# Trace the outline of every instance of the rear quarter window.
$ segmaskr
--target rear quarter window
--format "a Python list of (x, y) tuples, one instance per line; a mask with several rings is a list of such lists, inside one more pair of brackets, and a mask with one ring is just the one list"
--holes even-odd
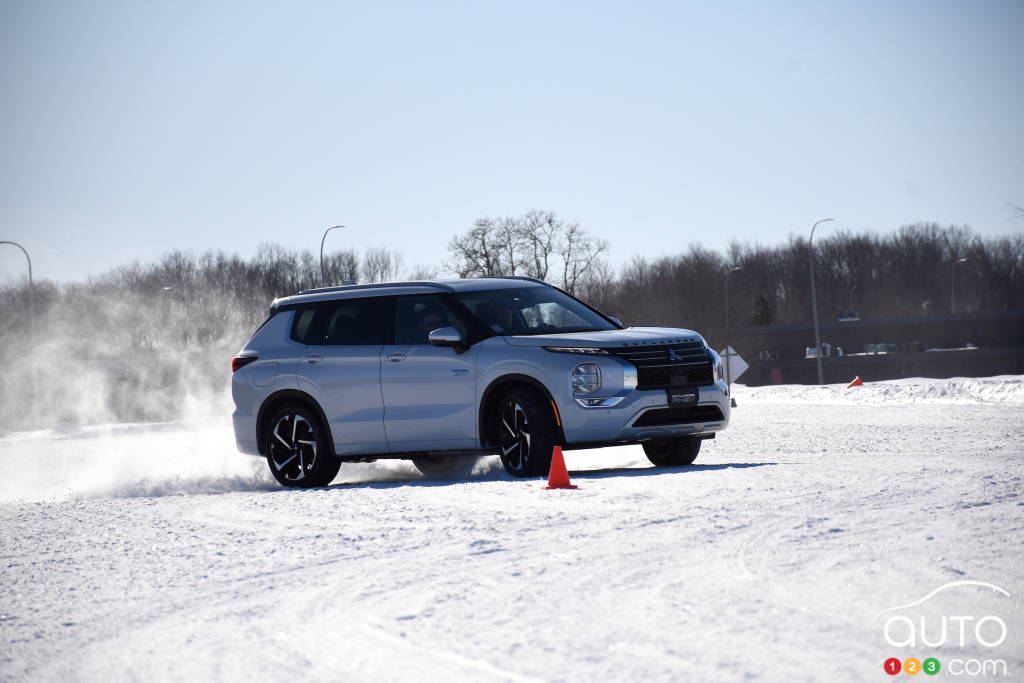
[(307, 345), (316, 343), (316, 327), (317, 307), (309, 307), (297, 309), (294, 317), (290, 336), (292, 340)]

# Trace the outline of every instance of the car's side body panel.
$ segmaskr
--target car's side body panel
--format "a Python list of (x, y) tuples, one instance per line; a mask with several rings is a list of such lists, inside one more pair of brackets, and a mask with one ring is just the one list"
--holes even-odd
[(299, 365), (298, 388), (313, 397), (321, 406), (327, 418), (333, 437), (335, 452), (339, 455), (385, 452), (388, 448), (384, 425), (384, 406), (381, 394), (381, 345), (354, 345), (350, 346), (308, 346)]
[(450, 347), (437, 347), (426, 345), (385, 345), (382, 350), (381, 379), (380, 383), (384, 404), (384, 422), (390, 452), (469, 449), (478, 447), (475, 392), (479, 344), (460, 354)]

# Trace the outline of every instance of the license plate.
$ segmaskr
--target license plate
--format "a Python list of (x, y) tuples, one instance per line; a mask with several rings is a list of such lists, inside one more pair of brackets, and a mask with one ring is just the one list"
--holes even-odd
[(697, 388), (671, 388), (667, 390), (668, 403), (670, 406), (687, 405), (692, 405), (698, 402), (699, 393)]

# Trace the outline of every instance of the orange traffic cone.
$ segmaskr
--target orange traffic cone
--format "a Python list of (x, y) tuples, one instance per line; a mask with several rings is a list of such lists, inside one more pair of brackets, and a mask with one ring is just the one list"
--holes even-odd
[(561, 489), (577, 489), (578, 487), (571, 484), (565, 463), (561, 447), (556, 445), (553, 450), (549, 475), (548, 486), (544, 487), (544, 490)]
[(863, 383), (862, 379), (858, 376), (856, 376), (853, 381), (849, 384), (847, 388), (850, 388), (859, 386), (863, 386), (864, 383)]

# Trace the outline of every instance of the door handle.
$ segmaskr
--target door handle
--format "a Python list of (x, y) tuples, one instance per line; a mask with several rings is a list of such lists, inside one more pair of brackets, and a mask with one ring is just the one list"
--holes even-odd
[(406, 354), (400, 353), (393, 353), (385, 356), (385, 359), (391, 362), (401, 362), (406, 358)]
[(323, 356), (314, 354), (312, 355), (308, 355), (304, 357), (305, 361), (310, 364), (314, 364), (319, 362), (323, 360)]

